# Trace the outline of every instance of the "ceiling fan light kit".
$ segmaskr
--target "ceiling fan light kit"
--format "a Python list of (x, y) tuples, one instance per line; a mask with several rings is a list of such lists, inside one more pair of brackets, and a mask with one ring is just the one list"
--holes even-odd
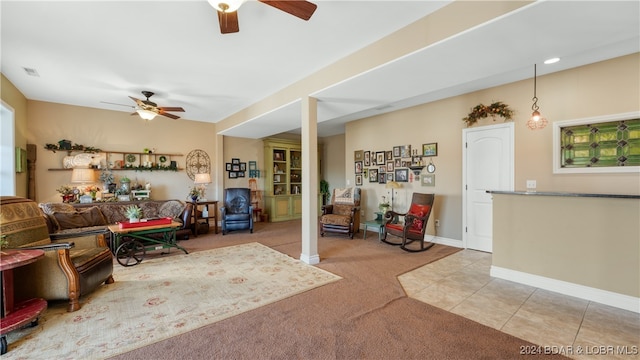
[[(217, 10), (221, 34), (225, 34), (239, 32), (238, 16), (237, 11), (246, 0), (207, 0), (212, 7)], [(283, 1), (265, 0), (257, 0), (260, 2), (271, 6), (282, 11), (306, 21), (310, 19), (317, 7), (317, 5), (304, 0), (287, 0)]]
[(207, 0), (210, 5), (220, 12), (227, 13), (233, 12), (237, 11), (240, 7), (246, 0), (226, 0), (222, 1), (216, 0)]
[(169, 113), (169, 111), (174, 112), (184, 112), (185, 110), (181, 107), (158, 107), (157, 104), (149, 100), (150, 97), (154, 95), (154, 93), (149, 91), (142, 91), (142, 93), (146, 98), (146, 100), (142, 100), (129, 96), (139, 106), (134, 110), (136, 111), (130, 115), (139, 115), (142, 119), (147, 120), (153, 120), (155, 116), (159, 115), (173, 119), (179, 119), (180, 117), (173, 114)]

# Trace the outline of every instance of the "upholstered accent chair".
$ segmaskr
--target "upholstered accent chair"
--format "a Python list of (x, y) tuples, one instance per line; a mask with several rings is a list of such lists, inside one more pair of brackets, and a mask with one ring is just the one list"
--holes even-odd
[(320, 221), (320, 233), (322, 237), (327, 232), (331, 232), (347, 234), (352, 239), (355, 233), (359, 232), (360, 216), (360, 209), (361, 189), (356, 187), (349, 188), (338, 188), (333, 191), (331, 204), (322, 206), (322, 215)]
[[(406, 213), (399, 213), (392, 211), (387, 211), (384, 216), (385, 226), (385, 230), (382, 241), (388, 244), (395, 245), (399, 245), (401, 249), (410, 252), (418, 252), (425, 251), (432, 247), (435, 243), (431, 242), (425, 244), (424, 238), (428, 220), (433, 206), (435, 195), (431, 194), (413, 193), (410, 208)], [(400, 239), (395, 241), (387, 239), (389, 235)], [(416, 242), (420, 247), (414, 246), (408, 247), (407, 245)]]
[(235, 230), (244, 230), (248, 229), (252, 234), (253, 230), (253, 208), (251, 204), (251, 193), (249, 188), (228, 188), (224, 190), (224, 203), (220, 209), (222, 234), (225, 235), (230, 231)]
[[(0, 232), (7, 243), (7, 248), (41, 249), (46, 254), (43, 258), (31, 264), (14, 269), (14, 281), (16, 299), (41, 298), (48, 300), (69, 300), (68, 312), (80, 310), (79, 297), (88, 294), (104, 283), (114, 283), (112, 275), (113, 267), (112, 253), (107, 246), (105, 238), (106, 232), (74, 237), (70, 236), (59, 240), (52, 240), (49, 236), (48, 228), (42, 212), (34, 201), (20, 197), (4, 196), (0, 198)], [(78, 216), (94, 216), (84, 213), (68, 213), (69, 221)]]

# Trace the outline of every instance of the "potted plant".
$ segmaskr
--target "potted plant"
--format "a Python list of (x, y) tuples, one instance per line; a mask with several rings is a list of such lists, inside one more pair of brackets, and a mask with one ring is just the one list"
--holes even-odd
[(74, 190), (76, 189), (72, 187), (67, 185), (60, 186), (56, 191), (61, 194), (64, 203), (69, 203), (74, 201), (75, 199), (75, 195)]
[(385, 213), (390, 209), (390, 205), (385, 196), (381, 196), (381, 201), (378, 206), (379, 206), (379, 210), (384, 214)]
[(131, 223), (135, 223), (139, 222), (141, 217), (142, 217), (142, 209), (140, 208), (136, 205), (129, 205), (125, 210), (125, 215), (129, 220)]
[(320, 182), (320, 189), (319, 189), (322, 196), (322, 205), (326, 205), (329, 202), (330, 198), (329, 184), (326, 180), (322, 179)]
[(189, 196), (193, 202), (197, 201), (197, 200), (200, 195), (200, 190), (195, 186), (194, 186), (190, 188), (189, 195)]
[(110, 184), (114, 183), (114, 176), (110, 169), (108, 168), (102, 170), (100, 174), (99, 179), (103, 184), (103, 189), (105, 192), (108, 191), (109, 187)]

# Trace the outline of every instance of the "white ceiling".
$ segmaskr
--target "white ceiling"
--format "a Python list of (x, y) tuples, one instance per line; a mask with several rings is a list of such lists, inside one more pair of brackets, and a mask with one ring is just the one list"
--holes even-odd
[[(315, 1), (319, 8), (308, 23), (256, 1), (246, 2), (239, 11), (240, 33), (220, 35), (216, 14), (206, 1), (170, 2), (165, 1), (119, 2), (18, 2), (4, 0), (1, 4), (2, 72), (28, 99), (131, 112), (131, 108), (103, 103), (134, 104), (127, 96), (142, 98), (140, 91), (149, 90), (157, 93), (152, 99), (160, 106), (181, 106), (187, 111), (179, 115), (188, 120), (217, 122), (341, 58), (446, 5), (449, 1)], [(532, 77), (532, 65), (555, 55), (563, 59), (557, 64), (537, 67), (539, 75), (562, 70), (640, 51), (640, 1), (541, 1), (527, 6), (372, 70), (311, 94), (319, 99), (319, 136), (327, 136), (344, 132), (344, 122)], [(295, 101), (226, 131), (224, 135), (257, 138), (298, 129), (300, 125), (300, 102)], [(27, 76), (24, 67), (36, 69), (40, 77)], [(468, 53), (481, 54), (470, 62)]]

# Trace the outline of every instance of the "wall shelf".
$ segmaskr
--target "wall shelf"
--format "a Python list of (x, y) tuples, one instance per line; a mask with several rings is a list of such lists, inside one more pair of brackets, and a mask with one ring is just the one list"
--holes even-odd
[[(102, 150), (96, 153), (88, 153), (82, 150), (55, 150), (44, 148), (48, 151), (66, 153), (70, 156), (73, 154), (80, 154), (85, 153), (93, 157), (99, 157), (104, 159), (108, 163), (114, 164), (109, 169), (113, 171), (183, 171), (185, 168), (178, 167), (174, 168), (168, 167), (173, 158), (185, 156), (183, 154), (175, 153), (152, 153), (136, 152), (118, 151)], [(49, 168), (48, 171), (67, 171), (72, 170), (72, 167), (65, 168)], [(114, 155), (118, 159), (113, 159)]]

